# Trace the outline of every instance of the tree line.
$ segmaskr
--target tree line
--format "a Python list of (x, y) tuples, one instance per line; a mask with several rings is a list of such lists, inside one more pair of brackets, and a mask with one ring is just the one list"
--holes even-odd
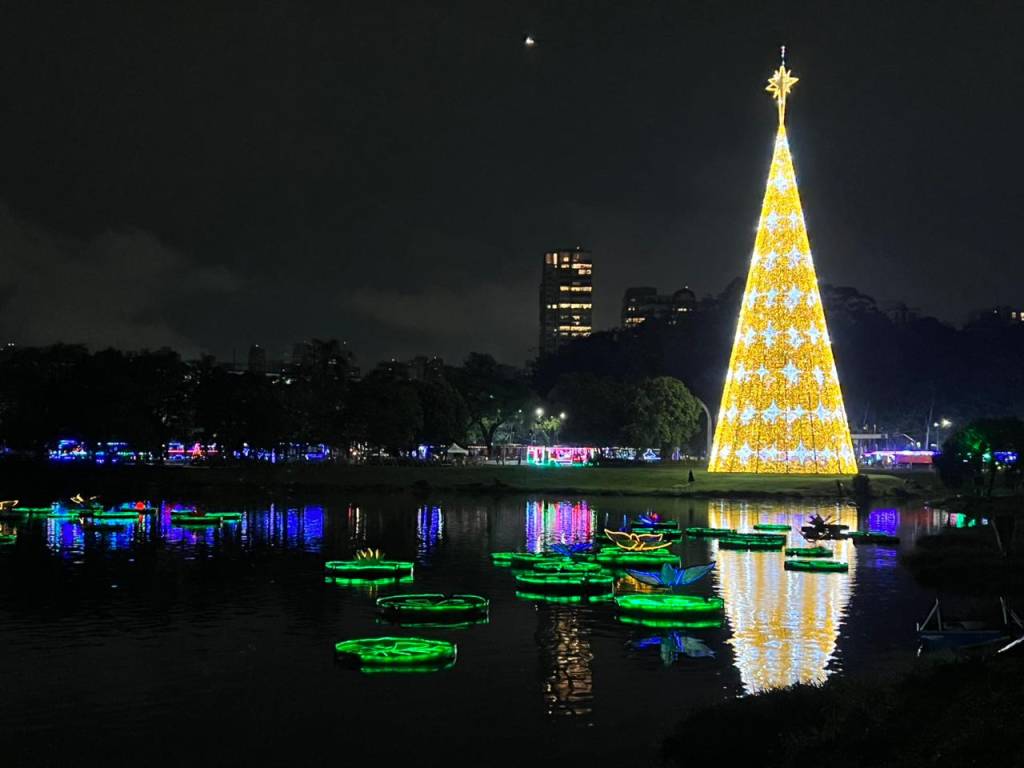
[(171, 440), (214, 442), (227, 454), (244, 446), (269, 447), (288, 442), (321, 443), (342, 449), (357, 445), (401, 456), (422, 444), (438, 446), (470, 442), (492, 449), (507, 443), (551, 443), (557, 440), (646, 448), (673, 448), (684, 444), (697, 429), (698, 407), (684, 384), (670, 377), (604, 378), (587, 375), (565, 377), (558, 386), (541, 392), (531, 372), (500, 364), (488, 354), (472, 353), (460, 366), (435, 365), (415, 379), (393, 366), (382, 366), (357, 379), (348, 355), (336, 340), (314, 340), (301, 360), (272, 375), (230, 370), (208, 357), (189, 363), (172, 350), (128, 352), (110, 349), (93, 352), (78, 344), (12, 349), (0, 354), (0, 445), (12, 450), (40, 452), (62, 437), (92, 442), (120, 440), (137, 450), (158, 451)]

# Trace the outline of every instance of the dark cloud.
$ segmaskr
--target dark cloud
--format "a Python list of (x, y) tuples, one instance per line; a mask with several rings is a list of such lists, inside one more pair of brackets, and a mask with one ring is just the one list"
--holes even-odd
[(21, 344), (47, 344), (57, 340), (100, 346), (111, 345), (128, 348), (171, 346), (186, 354), (196, 353), (201, 343), (182, 329), (180, 308), (238, 292), (241, 281), (222, 265), (205, 266), (160, 242), (154, 235), (140, 231), (106, 232), (87, 242), (59, 236), (15, 218), (6, 207), (0, 207), (0, 252), (4, 268), (0, 272), (0, 334)]
[[(366, 367), (379, 358), (424, 352), (456, 359), (477, 348), (518, 363), (536, 343), (537, 285), (544, 250), (580, 244), (593, 249), (597, 326), (615, 325), (623, 289), (637, 283), (714, 293), (746, 270), (771, 150), (774, 111), (763, 87), (784, 41), (800, 81), (790, 106), (790, 136), (819, 276), (959, 322), (972, 307), (1018, 301), (1024, 262), (1016, 256), (1024, 163), (1017, 133), (1024, 114), (1024, 49), (1017, 40), (1021, 11), (1004, 2), (948, 3), (573, 3), (267, 2), (247, 7), (185, 0), (173, 3), (25, 4), (0, 29), (0, 71), (5, 72), (0, 140), (0, 197), (19, 218), (5, 221), (4, 259), (15, 266), (0, 279), (4, 330), (24, 343), (88, 337), (98, 343), (173, 343), (230, 357), (257, 341), (283, 357), (295, 340), (310, 336), (347, 338)], [(86, 304), (69, 285), (82, 285), (106, 303)], [(50, 291), (61, 300), (51, 314), (35, 304)], [(539, 42), (524, 50), (524, 29)], [(38, 222), (32, 235), (18, 221)]]

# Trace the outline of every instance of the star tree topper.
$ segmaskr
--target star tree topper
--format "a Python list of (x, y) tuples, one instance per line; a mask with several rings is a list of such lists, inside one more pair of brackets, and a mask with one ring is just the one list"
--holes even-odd
[(780, 66), (769, 80), (766, 90), (773, 95), (778, 105), (779, 119), (780, 124), (784, 122), (786, 100), (788, 95), (794, 84), (798, 82), (799, 78), (793, 77), (791, 71), (786, 69), (785, 64), (785, 45), (781, 49), (782, 58)]

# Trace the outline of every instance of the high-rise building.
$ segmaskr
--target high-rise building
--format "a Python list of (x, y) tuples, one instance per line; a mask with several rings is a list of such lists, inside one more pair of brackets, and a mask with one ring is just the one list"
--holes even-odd
[(589, 336), (592, 330), (592, 257), (589, 251), (577, 246), (576, 249), (551, 251), (544, 254), (542, 277), (540, 288), (540, 325), (539, 350), (541, 355), (551, 354), (567, 341), (573, 338)]
[(261, 375), (266, 374), (268, 369), (266, 349), (258, 344), (254, 344), (250, 346), (248, 354), (248, 371), (254, 374)]
[(669, 295), (658, 294), (654, 287), (631, 287), (626, 290), (622, 301), (621, 320), (622, 327), (629, 328), (638, 326), (649, 320), (654, 320), (673, 325), (677, 323), (681, 315), (696, 310), (696, 295), (687, 286)]

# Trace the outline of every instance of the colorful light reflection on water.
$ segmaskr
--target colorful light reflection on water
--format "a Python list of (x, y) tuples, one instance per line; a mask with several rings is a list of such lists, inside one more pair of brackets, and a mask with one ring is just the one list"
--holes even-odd
[[(849, 540), (827, 542), (835, 551), (834, 560), (850, 563), (849, 573), (801, 573), (784, 570), (785, 555), (783, 551), (755, 552), (720, 550), (715, 542), (712, 547), (717, 562), (716, 575), (718, 591), (725, 601), (726, 617), (733, 633), (728, 642), (733, 648), (744, 689), (753, 692), (800, 683), (821, 682), (826, 678), (855, 581), (857, 552)], [(787, 546), (807, 546), (799, 530), (809, 514), (817, 514), (856, 529), (857, 510), (841, 505), (786, 505), (773, 504), (771, 522), (787, 522), (793, 526), (787, 537)], [(751, 531), (755, 523), (766, 522), (757, 503), (722, 501), (709, 504), (709, 526)]]
[(543, 501), (529, 501), (526, 505), (525, 521), (526, 533), (525, 548), (527, 552), (539, 552), (549, 548), (551, 544), (558, 543), (592, 542), (594, 530), (594, 514), (585, 500), (573, 503), (566, 501), (553, 502)]

